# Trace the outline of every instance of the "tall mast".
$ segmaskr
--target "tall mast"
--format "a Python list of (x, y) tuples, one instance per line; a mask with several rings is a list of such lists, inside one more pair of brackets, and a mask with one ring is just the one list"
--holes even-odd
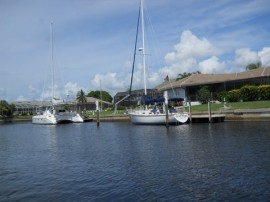
[(146, 63), (145, 46), (144, 31), (144, 9), (143, 5), (144, 0), (141, 0), (141, 15), (142, 31), (142, 47), (143, 63), (144, 79), (144, 92), (146, 96), (147, 94), (146, 79)]
[(50, 60), (51, 66), (51, 89), (52, 87), (51, 91), (52, 90), (51, 94), (52, 98), (52, 103), (55, 96), (54, 93), (54, 59), (53, 54), (54, 56), (53, 51), (53, 23), (52, 21), (50, 25), (51, 30), (50, 43), (50, 50), (51, 48), (50, 53), (51, 53), (50, 56), (51, 62)]

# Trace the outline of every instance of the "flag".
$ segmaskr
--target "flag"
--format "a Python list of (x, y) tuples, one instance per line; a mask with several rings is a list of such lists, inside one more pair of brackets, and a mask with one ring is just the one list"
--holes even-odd
[(169, 76), (167, 75), (164, 80), (167, 81), (169, 81)]

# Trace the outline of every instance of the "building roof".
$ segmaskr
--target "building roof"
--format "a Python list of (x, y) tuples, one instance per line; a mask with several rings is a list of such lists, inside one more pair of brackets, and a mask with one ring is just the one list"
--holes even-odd
[(34, 108), (38, 107), (36, 108), (43, 106), (51, 106), (51, 102), (47, 101), (39, 101), (33, 100), (35, 101), (16, 101), (11, 103), (13, 104), (17, 107), (15, 108)]
[(270, 67), (263, 67), (265, 68), (260, 68), (248, 71), (236, 73), (218, 74), (192, 74), (192, 75), (182, 79), (178, 80), (171, 81), (171, 83), (167, 81), (162, 84), (162, 85), (158, 86), (158, 90), (164, 91), (163, 90), (171, 89), (171, 86), (175, 87), (173, 88), (180, 87), (186, 87), (193, 86), (210, 84), (226, 82), (233, 81), (248, 79), (256, 78), (269, 77), (270, 75)]
[(106, 101), (100, 100), (96, 98), (92, 97), (86, 97), (87, 104), (88, 103), (96, 103), (94, 102), (99, 101), (106, 104), (111, 105), (113, 104), (111, 103)]

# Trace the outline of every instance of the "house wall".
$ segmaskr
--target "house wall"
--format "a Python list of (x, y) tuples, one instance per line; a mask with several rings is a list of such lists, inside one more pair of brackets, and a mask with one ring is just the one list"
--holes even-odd
[(168, 90), (167, 89), (168, 95), (170, 98), (173, 98), (177, 97), (185, 99), (186, 97), (186, 92), (184, 88), (180, 87), (181, 88), (176, 88)]

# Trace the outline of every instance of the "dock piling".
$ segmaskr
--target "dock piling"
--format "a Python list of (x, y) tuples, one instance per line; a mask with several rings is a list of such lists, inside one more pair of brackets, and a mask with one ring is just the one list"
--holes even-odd
[(213, 122), (212, 121), (212, 117), (211, 106), (211, 101), (209, 101), (208, 104), (208, 111), (209, 119), (209, 123)]

